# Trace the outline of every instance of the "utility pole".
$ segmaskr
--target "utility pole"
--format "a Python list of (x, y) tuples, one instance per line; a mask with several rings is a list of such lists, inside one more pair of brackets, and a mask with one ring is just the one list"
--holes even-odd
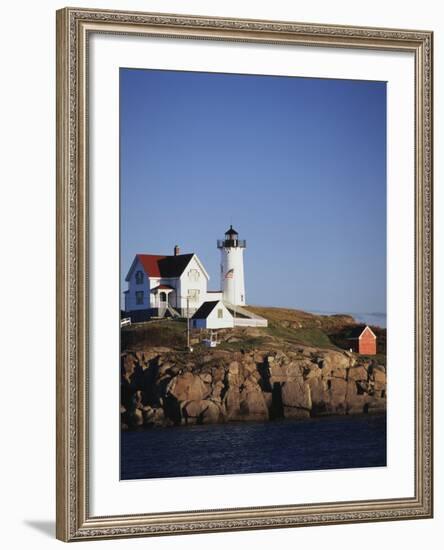
[[(186, 300), (186, 310), (187, 330), (187, 347), (188, 351), (192, 351), (192, 349), (190, 345), (190, 315), (189, 302), (190, 298), (189, 293), (185, 296)], [(184, 296), (180, 296), (180, 298), (184, 298)]]
[(193, 351), (193, 350), (190, 344), (190, 312), (189, 303), (190, 297), (188, 292), (186, 296), (181, 295), (180, 297), (181, 299), (185, 298), (186, 300), (186, 310), (187, 330), (187, 348), (189, 352)]
[(187, 348), (190, 352), (191, 351), (190, 346), (190, 327), (189, 308), (189, 295), (188, 293), (186, 298), (187, 302)]

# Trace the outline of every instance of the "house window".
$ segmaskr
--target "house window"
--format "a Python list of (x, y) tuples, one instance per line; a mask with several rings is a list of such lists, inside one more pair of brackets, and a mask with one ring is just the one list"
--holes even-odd
[(190, 289), (188, 292), (188, 296), (191, 302), (192, 301), (198, 301), (200, 293), (200, 290), (198, 289)]
[(222, 319), (223, 317), (223, 309), (221, 308), (219, 308), (217, 314), (219, 319)]
[(241, 294), (241, 299), (242, 303), (244, 300), (244, 296), (245, 295)]
[(200, 275), (199, 271), (195, 269), (191, 269), (188, 274), (190, 281), (191, 281), (195, 282), (199, 280), (200, 276)]
[(137, 291), (136, 294), (136, 305), (142, 305), (144, 302), (144, 292), (142, 291)]
[(162, 302), (166, 302), (166, 293), (162, 292), (161, 294), (160, 292), (160, 301)]
[(136, 284), (143, 284), (143, 278), (144, 280), (143, 273), (143, 272), (139, 270), (139, 271), (136, 272), (135, 276)]

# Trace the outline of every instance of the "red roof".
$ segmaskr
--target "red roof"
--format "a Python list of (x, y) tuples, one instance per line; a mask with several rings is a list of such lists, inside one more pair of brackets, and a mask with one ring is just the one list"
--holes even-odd
[(149, 277), (157, 277), (170, 278), (179, 277), (183, 272), (192, 258), (194, 254), (185, 254), (169, 256), (154, 255), (148, 254), (137, 254), (136, 256), (140, 262), (146, 275)]
[(137, 254), (137, 257), (142, 265), (146, 275), (150, 277), (161, 277), (158, 261), (166, 258), (166, 256), (154, 255), (141, 254)]

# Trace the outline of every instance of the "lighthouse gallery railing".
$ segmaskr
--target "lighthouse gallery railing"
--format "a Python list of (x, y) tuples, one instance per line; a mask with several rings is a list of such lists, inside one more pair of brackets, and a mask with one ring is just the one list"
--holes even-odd
[(220, 239), (222, 240), (217, 240), (217, 247), (220, 248), (235, 247), (242, 248), (246, 248), (246, 240), (232, 239)]

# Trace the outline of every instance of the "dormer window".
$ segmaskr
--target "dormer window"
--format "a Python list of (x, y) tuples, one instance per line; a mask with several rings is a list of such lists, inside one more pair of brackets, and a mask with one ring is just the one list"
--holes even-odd
[(196, 269), (191, 269), (188, 274), (190, 281), (196, 282), (199, 280), (200, 276), (200, 274), (198, 270)]
[(136, 284), (143, 284), (144, 277), (143, 272), (139, 270), (139, 271), (136, 272), (135, 277)]

